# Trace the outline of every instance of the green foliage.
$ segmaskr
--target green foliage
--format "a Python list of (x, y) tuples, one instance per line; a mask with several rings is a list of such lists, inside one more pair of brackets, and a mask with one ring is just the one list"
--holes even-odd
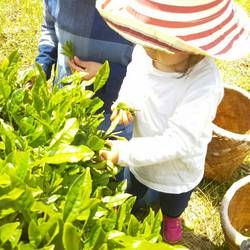
[(125, 103), (123, 102), (119, 102), (121, 103), (118, 103), (116, 108), (118, 109), (116, 110), (123, 110), (129, 112), (134, 116), (135, 116), (135, 112), (138, 110), (133, 109), (135, 108), (130, 107)]
[[(124, 193), (126, 182), (116, 183), (114, 177), (118, 168), (109, 162), (100, 160), (98, 151), (104, 148), (107, 136), (104, 131), (97, 130), (103, 119), (103, 113), (95, 113), (104, 103), (94, 95), (104, 84), (108, 76), (109, 68), (106, 62), (93, 83), (93, 91), (85, 90), (86, 82), (81, 82), (81, 75), (77, 74), (66, 80), (72, 83), (62, 88), (55, 87), (50, 92), (44, 73), (39, 65), (21, 75), (19, 73), (18, 52), (14, 52), (0, 64), (0, 192), (0, 243), (1, 249), (16, 250), (33, 250), (41, 249), (46, 250), (111, 249), (179, 249), (160, 242), (161, 213), (155, 214), (151, 211), (144, 221), (140, 221), (130, 213), (136, 198)], [(31, 91), (26, 85), (30, 79), (35, 79)]]
[(62, 46), (62, 54), (66, 56), (70, 59), (72, 59), (74, 56), (74, 50), (72, 41), (65, 41), (67, 42), (63, 45)]

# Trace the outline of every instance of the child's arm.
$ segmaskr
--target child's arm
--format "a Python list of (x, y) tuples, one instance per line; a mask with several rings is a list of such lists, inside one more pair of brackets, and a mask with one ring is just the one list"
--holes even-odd
[[(157, 164), (177, 159), (192, 157), (206, 151), (207, 145), (211, 139), (212, 131), (212, 122), (215, 116), (218, 104), (221, 98), (221, 94), (213, 90), (204, 88), (203, 92), (195, 90), (186, 97), (171, 118), (170, 118), (166, 128), (161, 135), (150, 137), (140, 137), (134, 138), (127, 142), (125, 141), (112, 141), (113, 146), (110, 155), (114, 153), (117, 155), (118, 163), (125, 166), (137, 167)], [(109, 153), (106, 157), (110, 157)]]

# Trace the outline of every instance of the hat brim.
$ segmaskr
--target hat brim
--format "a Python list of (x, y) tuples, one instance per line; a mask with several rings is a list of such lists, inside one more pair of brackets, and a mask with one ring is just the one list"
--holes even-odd
[[(218, 17), (217, 25), (213, 28), (210, 27), (211, 25), (206, 28), (205, 24), (202, 25), (203, 30), (199, 30), (199, 26), (196, 33), (192, 31), (196, 29), (196, 27), (189, 27), (183, 22), (178, 22), (185, 24), (181, 27), (175, 28), (163, 27), (146, 23), (144, 19), (131, 14), (129, 7), (124, 0), (118, 1), (114, 2), (120, 4), (111, 5), (114, 1), (111, 0), (97, 0), (96, 7), (108, 25), (126, 39), (136, 44), (162, 50), (169, 52), (174, 52), (183, 51), (195, 54), (199, 54), (225, 60), (234, 60), (242, 57), (250, 52), (250, 24), (249, 19), (245, 13), (238, 6), (234, 5), (230, 2), (230, 10), (226, 11), (231, 13), (229, 17), (221, 18), (223, 17)], [(228, 25), (227, 21), (230, 16), (230, 22)], [(231, 30), (233, 26), (236, 30)], [(231, 28), (228, 29), (229, 24)]]

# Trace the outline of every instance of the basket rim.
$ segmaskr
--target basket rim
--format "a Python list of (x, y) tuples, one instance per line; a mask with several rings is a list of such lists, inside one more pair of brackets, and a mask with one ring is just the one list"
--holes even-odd
[(226, 88), (238, 91), (239, 92), (244, 95), (244, 96), (250, 100), (250, 92), (240, 87), (239, 86), (224, 82), (223, 84), (224, 88)]
[(250, 142), (250, 134), (238, 134), (227, 130), (220, 127), (213, 123), (212, 124), (212, 128), (213, 132), (221, 136), (226, 137), (229, 139), (234, 140), (241, 141), (241, 142), (245, 141), (246, 142)]
[(224, 228), (224, 229), (227, 228), (227, 233), (229, 237), (229, 238), (233, 239), (235, 243), (239, 246), (240, 246), (243, 241), (249, 239), (248, 237), (243, 235), (236, 230), (231, 223), (229, 218), (228, 211), (230, 202), (235, 194), (240, 188), (249, 183), (250, 183), (250, 175), (247, 176), (240, 179), (234, 183), (232, 185), (227, 191), (223, 198), (221, 205), (221, 217), (222, 221), (221, 221)]
[[(214, 123), (212, 124), (213, 132), (214, 132), (219, 135), (222, 136), (226, 137), (233, 140), (243, 141), (250, 142), (250, 134), (240, 134), (229, 131), (218, 126)], [(223, 85), (225, 89), (229, 89), (234, 90), (241, 93), (243, 95), (250, 100), (250, 92), (249, 92), (242, 88), (238, 86), (234, 85), (224, 82)]]

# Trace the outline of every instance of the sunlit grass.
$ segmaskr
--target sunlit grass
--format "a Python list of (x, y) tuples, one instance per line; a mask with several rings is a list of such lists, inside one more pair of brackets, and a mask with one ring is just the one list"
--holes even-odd
[[(247, 56), (243, 58), (243, 59), (232, 62), (218, 61), (217, 64), (221, 72), (223, 78), (225, 82), (231, 83), (239, 86), (249, 91), (250, 91), (250, 55)], [(250, 1), (248, 0), (236, 0), (236, 2), (242, 6), (247, 12), (250, 17)]]
[(30, 66), (33, 64), (35, 56), (37, 55), (37, 46), (38, 40), (40, 36), (40, 27), (42, 20), (42, 0), (0, 0), (0, 61), (5, 57), (10, 54), (13, 50), (18, 49), (21, 55), (23, 67)]

